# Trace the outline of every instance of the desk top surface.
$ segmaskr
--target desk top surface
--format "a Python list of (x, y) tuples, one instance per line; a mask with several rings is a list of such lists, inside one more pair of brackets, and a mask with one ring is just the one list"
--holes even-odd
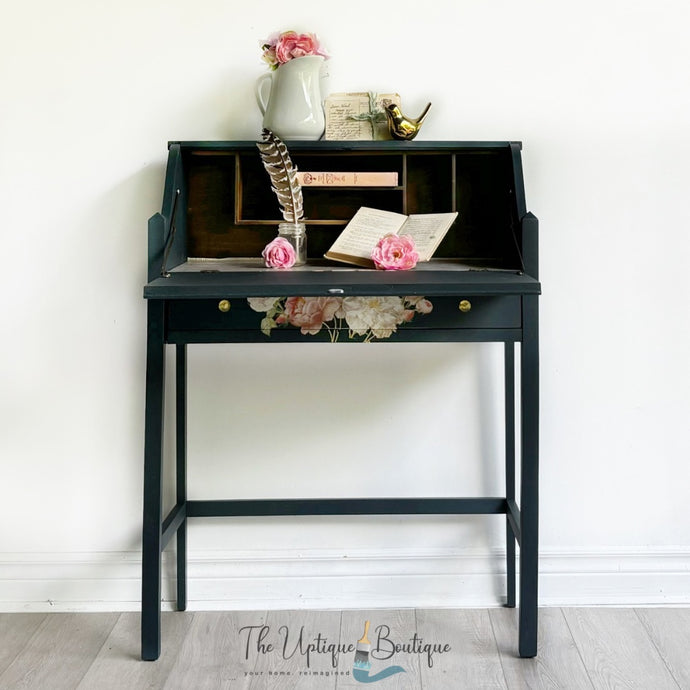
[(422, 295), (518, 295), (539, 294), (541, 290), (539, 281), (521, 272), (472, 266), (456, 260), (435, 260), (418, 264), (417, 269), (406, 271), (381, 271), (336, 265), (326, 261), (314, 261), (305, 266), (284, 270), (264, 268), (261, 259), (192, 260), (171, 270), (168, 278), (162, 276), (151, 281), (144, 287), (144, 297), (150, 299), (211, 299), (227, 297), (272, 296), (295, 295), (303, 296), (336, 295), (344, 296), (417, 294)]
[[(522, 149), (522, 141), (434, 141), (422, 140), (408, 141), (386, 140), (357, 141), (349, 140), (330, 140), (308, 141), (292, 140), (286, 139), (285, 143), (291, 151), (307, 150), (312, 151), (323, 151), (328, 153), (340, 151), (388, 151), (394, 153), (412, 153), (430, 151), (470, 151), (474, 150), (485, 151), (513, 148)], [(228, 141), (178, 141), (168, 141), (168, 147), (177, 146), (184, 150), (190, 150), (200, 152), (249, 151), (256, 152), (256, 140)]]

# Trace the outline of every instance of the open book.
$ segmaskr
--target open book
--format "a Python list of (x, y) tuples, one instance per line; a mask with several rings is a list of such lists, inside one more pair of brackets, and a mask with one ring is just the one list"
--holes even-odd
[(325, 258), (366, 267), (374, 267), (371, 257), (372, 251), (380, 239), (387, 234), (410, 235), (414, 241), (420, 261), (429, 261), (445, 235), (457, 217), (458, 212), (406, 215), (393, 212), (361, 207), (326, 253)]

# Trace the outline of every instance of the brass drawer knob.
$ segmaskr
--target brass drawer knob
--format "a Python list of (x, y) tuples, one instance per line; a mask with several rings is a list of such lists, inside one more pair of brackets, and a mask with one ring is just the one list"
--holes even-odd
[(459, 306), (459, 310), (464, 313), (468, 312), (471, 310), (472, 306), (470, 301), (465, 299), (460, 301)]
[(219, 311), (226, 313), (230, 310), (230, 301), (226, 299), (219, 301), (218, 306)]

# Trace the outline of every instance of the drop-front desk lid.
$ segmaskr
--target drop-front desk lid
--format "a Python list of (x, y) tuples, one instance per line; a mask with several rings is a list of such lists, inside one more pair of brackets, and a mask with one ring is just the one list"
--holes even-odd
[(458, 260), (440, 259), (418, 264), (415, 269), (403, 271), (384, 271), (344, 266), (325, 260), (312, 260), (306, 265), (285, 270), (264, 268), (262, 259), (238, 259), (200, 260), (190, 259), (170, 271), (168, 277), (157, 277), (144, 287), (144, 297), (151, 299), (198, 299), (229, 297), (301, 295), (300, 296), (339, 295), (343, 296), (420, 294), (429, 295), (523, 295), (540, 293), (540, 282), (520, 271), (474, 267)]

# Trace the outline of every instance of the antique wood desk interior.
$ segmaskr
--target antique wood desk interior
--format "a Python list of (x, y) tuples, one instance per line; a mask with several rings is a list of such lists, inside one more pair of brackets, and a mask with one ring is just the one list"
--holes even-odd
[[(308, 265), (287, 270), (265, 269), (259, 256), (263, 246), (275, 236), (280, 213), (254, 142), (171, 142), (169, 148), (162, 210), (149, 220), (149, 276), (144, 292), (148, 308), (142, 568), (142, 659), (157, 660), (161, 649), (161, 554), (172, 537), (176, 536), (177, 609), (186, 609), (187, 520), (196, 517), (389, 514), (505, 514), (506, 531), (507, 606), (519, 604), (518, 653), (525, 658), (537, 654), (538, 462), (538, 222), (526, 206), (519, 142), (286, 142), (296, 166), (303, 171), (398, 171), (399, 185), (387, 187), (304, 188), (309, 256)], [(417, 342), (504, 342), (505, 362), (505, 495), (494, 497), (401, 497), (317, 499), (188, 500), (186, 484), (187, 345), (200, 343), (315, 342), (316, 336), (302, 335), (299, 328), (275, 328), (268, 337), (260, 329), (262, 315), (248, 306), (249, 297), (424, 297), (433, 302), (434, 310), (397, 329), (390, 337), (371, 340), (378, 343)], [(415, 214), (458, 210), (459, 215), (432, 260), (410, 271), (379, 271), (350, 267), (320, 258), (360, 205)], [(176, 504), (167, 516), (162, 511), (165, 346), (175, 346), (176, 452)], [(340, 356), (348, 355), (338, 344), (352, 342), (344, 332), (335, 346)], [(516, 543), (519, 547), (519, 600), (516, 594)], [(520, 407), (520, 423), (516, 430), (516, 398)], [(520, 463), (520, 482), (516, 487), (516, 463)], [(516, 359), (520, 374), (516, 391)]]

